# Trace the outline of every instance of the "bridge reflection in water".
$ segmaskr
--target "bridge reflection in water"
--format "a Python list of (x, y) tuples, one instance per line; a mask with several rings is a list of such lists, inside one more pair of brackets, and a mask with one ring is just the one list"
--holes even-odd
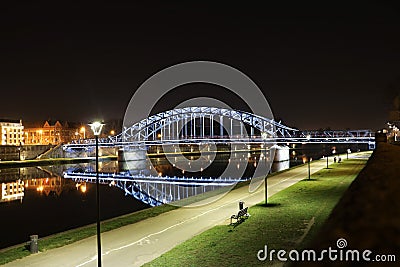
[[(249, 180), (255, 169), (260, 162), (269, 160), (269, 151), (247, 151), (242, 151), (226, 152), (217, 154), (210, 166), (209, 155), (202, 158), (195, 156), (189, 156), (189, 158), (197, 158), (197, 165), (200, 166), (198, 171), (189, 172), (172, 165), (165, 156), (160, 156), (146, 160), (146, 168), (138, 170), (120, 170), (118, 171), (114, 168), (107, 169), (102, 167), (99, 174), (99, 183), (120, 188), (124, 191), (125, 195), (129, 195), (149, 205), (154, 206), (177, 201), (218, 189), (222, 192), (229, 190), (239, 182)], [(85, 167), (67, 169), (63, 174), (64, 178), (71, 179), (76, 183), (96, 183), (96, 172), (89, 165)], [(234, 165), (234, 170), (229, 172), (230, 176), (220, 176), (223, 172), (228, 164)], [(175, 156), (175, 162), (179, 162), (179, 157)], [(191, 170), (191, 165), (186, 168)]]

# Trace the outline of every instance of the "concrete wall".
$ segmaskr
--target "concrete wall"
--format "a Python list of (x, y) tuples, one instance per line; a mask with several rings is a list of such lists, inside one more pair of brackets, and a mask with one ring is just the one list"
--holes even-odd
[(33, 159), (37, 157), (39, 155), (50, 149), (53, 146), (49, 145), (25, 145), (21, 146), (7, 145), (4, 145), (0, 146), (0, 160), (7, 161), (5, 160), (10, 160), (29, 159)]
[(38, 156), (42, 154), (47, 151), (53, 147), (55, 147), (52, 145), (25, 145), (21, 147), (21, 159), (34, 159)]
[(4, 161), (9, 160), (18, 160), (19, 156), (19, 153), (18, 146), (8, 145), (1, 145), (0, 148), (0, 160)]

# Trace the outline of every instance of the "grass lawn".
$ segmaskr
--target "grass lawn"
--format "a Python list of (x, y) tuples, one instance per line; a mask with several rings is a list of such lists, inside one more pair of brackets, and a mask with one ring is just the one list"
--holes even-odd
[(311, 180), (304, 180), (270, 197), (268, 207), (261, 203), (249, 209), (250, 217), (237, 226), (219, 225), (177, 246), (145, 266), (251, 266), (274, 263), (267, 260), (261, 263), (257, 258), (257, 252), (267, 245), (269, 250), (273, 249), (277, 250), (282, 249), (288, 250), (305, 247), (310, 240), (314, 237), (348, 187), (366, 164), (366, 160), (360, 159), (349, 159), (340, 163), (332, 164), (329, 169), (324, 169), (313, 175)]

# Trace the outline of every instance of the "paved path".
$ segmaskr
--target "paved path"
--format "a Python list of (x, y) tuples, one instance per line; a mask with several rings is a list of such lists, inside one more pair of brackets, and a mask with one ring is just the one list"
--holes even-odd
[[(107, 232), (102, 234), (103, 266), (139, 266), (156, 258), (186, 240), (218, 224), (229, 224), (229, 217), (238, 211), (238, 200), (244, 200), (246, 206), (252, 206), (264, 200), (264, 186), (262, 185), (257, 191), (250, 194), (247, 186), (231, 191), (223, 197), (207, 205), (189, 208), (180, 208), (140, 222)], [(97, 256), (96, 237), (94, 236), (63, 247), (23, 258), (5, 265), (6, 267), (17, 266), (83, 266), (88, 267), (97, 266)], [(270, 196), (295, 183), (307, 177), (308, 173), (307, 164), (268, 178), (268, 195)], [(326, 160), (318, 160), (311, 163), (311, 174), (327, 166)], [(329, 158), (331, 164), (333, 159)]]

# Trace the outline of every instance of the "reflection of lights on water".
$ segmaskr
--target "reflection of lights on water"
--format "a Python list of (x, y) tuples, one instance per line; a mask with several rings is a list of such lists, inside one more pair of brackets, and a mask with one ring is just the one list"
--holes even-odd
[(79, 190), (83, 193), (85, 193), (87, 191), (87, 187), (86, 182), (82, 182), (84, 183), (76, 183), (75, 186), (77, 190)]
[(84, 193), (88, 190), (87, 189), (86, 184), (82, 184), (80, 187), (81, 192)]
[(37, 186), (37, 191), (40, 192), (41, 192), (45, 189), (44, 188), (43, 186), (39, 186), (38, 188)]

